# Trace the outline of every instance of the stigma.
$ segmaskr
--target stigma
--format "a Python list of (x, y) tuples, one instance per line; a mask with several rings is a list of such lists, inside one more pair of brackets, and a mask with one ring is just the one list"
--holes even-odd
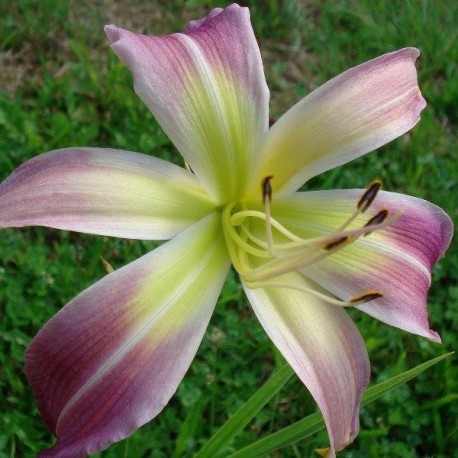
[(306, 268), (336, 254), (361, 238), (383, 229), (394, 223), (402, 214), (390, 214), (388, 210), (382, 209), (359, 226), (352, 224), (356, 220), (360, 221), (365, 212), (372, 206), (382, 186), (379, 180), (371, 182), (355, 205), (353, 213), (338, 227), (326, 234), (315, 237), (304, 238), (292, 232), (271, 215), (271, 211), (273, 195), (271, 183), (273, 176), (267, 176), (261, 181), (262, 210), (249, 208), (245, 203), (231, 203), (223, 210), (223, 227), (229, 253), (234, 266), (249, 288), (281, 287), (308, 292), (331, 304), (346, 307), (360, 305), (383, 297), (383, 292), (376, 290), (362, 291), (353, 297), (343, 300), (318, 288), (307, 287), (305, 282), (299, 286), (286, 281), (284, 275), (295, 271), (305, 277)]

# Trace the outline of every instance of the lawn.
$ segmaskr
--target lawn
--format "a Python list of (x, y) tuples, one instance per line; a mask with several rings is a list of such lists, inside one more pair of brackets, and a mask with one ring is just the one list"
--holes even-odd
[[(371, 154), (310, 180), (305, 189), (360, 188), (375, 178), (381, 179), (385, 189), (424, 198), (442, 207), (456, 221), (458, 214), (458, 142), (455, 134), (458, 117), (457, 41), (458, 3), (453, 1), (328, 1), (271, 0), (243, 2), (252, 7), (252, 21), (261, 49), (271, 96), (272, 121), (314, 88), (346, 69), (384, 53), (410, 45), (422, 51), (417, 64), (421, 89), (428, 103), (420, 122), (411, 132)], [(150, 154), (184, 165), (178, 153), (134, 92), (129, 72), (110, 49), (102, 29), (109, 22), (135, 31), (156, 34), (180, 31), (189, 20), (202, 17), (213, 7), (229, 5), (223, 1), (157, 1), (19, 0), (0, 3), (0, 180), (29, 158), (53, 149), (77, 145), (112, 147)], [(2, 230), (0, 249), (0, 458), (34, 457), (40, 449), (51, 445), (54, 439), (42, 424), (23, 370), (25, 348), (44, 323), (71, 298), (106, 274), (100, 256), (117, 269), (152, 249), (156, 243), (111, 238), (33, 227)], [(201, 347), (175, 397), (159, 416), (128, 439), (97, 455), (103, 457), (191, 457), (226, 419), (264, 383), (283, 360), (258, 323), (242, 291), (235, 273), (230, 273)], [(452, 457), (458, 448), (458, 369), (454, 355), (361, 410), (361, 432), (353, 444), (338, 455), (343, 458), (402, 457)], [(350, 311), (366, 341), (372, 365), (372, 383), (378, 383), (434, 357), (455, 349), (458, 326), (458, 252), (454, 243), (447, 254), (435, 267), (429, 301), (431, 327), (442, 335), (442, 346), (387, 326), (355, 310)], [(315, 402), (295, 376), (221, 456), (287, 426), (316, 410)], [(325, 432), (268, 455), (274, 457), (309, 457), (315, 448), (328, 444)]]

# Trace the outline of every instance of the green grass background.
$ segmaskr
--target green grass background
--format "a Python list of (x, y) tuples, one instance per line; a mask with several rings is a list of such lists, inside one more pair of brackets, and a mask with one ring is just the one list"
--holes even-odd
[[(364, 187), (372, 178), (382, 178), (385, 189), (419, 196), (440, 205), (456, 220), (458, 209), (458, 147), (455, 135), (458, 114), (457, 43), (458, 3), (452, 0), (440, 1), (282, 1), (244, 2), (252, 7), (252, 21), (263, 53), (274, 118), (327, 79), (358, 63), (405, 46), (418, 46), (422, 54), (418, 62), (420, 85), (428, 104), (417, 127), (410, 133), (367, 156), (312, 180), (306, 188)], [(204, 16), (211, 7), (230, 4), (223, 1), (69, 0), (0, 1), (0, 179), (4, 178), (26, 160), (47, 150), (74, 145), (106, 146), (142, 152), (182, 163), (175, 149), (133, 91), (130, 74), (109, 49), (101, 26), (110, 23), (155, 35), (179, 30), (191, 19)], [(155, 244), (37, 228), (2, 230), (0, 241), (0, 458), (31, 457), (54, 441), (40, 419), (23, 372), (23, 351), (37, 331), (62, 305), (105, 274), (100, 255), (117, 268), (149, 251)], [(109, 457), (189, 457), (283, 362), (257, 322), (234, 275), (229, 276), (199, 353), (172, 401), (160, 415), (130, 438), (96, 456)], [(353, 445), (341, 453), (340, 457), (458, 457), (458, 372), (454, 356), (361, 410), (361, 432)], [(429, 303), (431, 325), (444, 338), (441, 346), (382, 324), (360, 313), (352, 313), (367, 343), (372, 365), (372, 382), (381, 381), (454, 348), (458, 327), (458, 256), (454, 245), (435, 268)], [(239, 447), (290, 424), (317, 409), (312, 399), (297, 379), (292, 380), (237, 439), (233, 447)], [(328, 443), (324, 432), (309, 440), (274, 453), (272, 457), (309, 457), (315, 448)]]

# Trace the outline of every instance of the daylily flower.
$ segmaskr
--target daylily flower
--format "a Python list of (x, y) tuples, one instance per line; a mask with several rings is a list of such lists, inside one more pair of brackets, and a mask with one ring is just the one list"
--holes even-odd
[(114, 51), (132, 71), (136, 90), (190, 167), (182, 168), (151, 156), (111, 149), (80, 147), (53, 151), (28, 161), (0, 185), (0, 224), (4, 227), (34, 225), (120, 237), (169, 241), (134, 262), (105, 276), (70, 302), (45, 325), (26, 351), (26, 371), (44, 421), (59, 440), (43, 457), (84, 457), (124, 438), (157, 415), (169, 401), (189, 367), (202, 338), (231, 264), (238, 271), (246, 295), (263, 327), (316, 400), (326, 422), (330, 440), (329, 457), (349, 444), (358, 433), (360, 399), (369, 379), (369, 361), (361, 335), (344, 309), (352, 306), (390, 325), (440, 343), (440, 336), (429, 328), (425, 301), (433, 264), (445, 251), (452, 237), (452, 222), (441, 209), (421, 199), (382, 191), (377, 180), (364, 189), (298, 192), (299, 187), (318, 174), (352, 160), (407, 132), (417, 123), (425, 102), (419, 91), (414, 63), (419, 51), (411, 47), (382, 56), (344, 72), (305, 97), (268, 129), (268, 92), (258, 46), (250, 24), (249, 10), (234, 4), (225, 9), (213, 9), (205, 19), (191, 22), (183, 32), (159, 37), (136, 34), (109, 24), (105, 29)]

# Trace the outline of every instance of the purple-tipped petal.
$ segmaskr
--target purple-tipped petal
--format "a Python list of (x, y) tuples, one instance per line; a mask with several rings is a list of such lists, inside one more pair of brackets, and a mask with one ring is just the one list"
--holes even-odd
[(194, 175), (187, 171), (160, 159), (141, 154), (111, 149), (91, 148), (68, 148), (40, 155), (22, 165), (0, 185), (0, 227), (21, 227), (31, 225), (40, 225), (89, 233), (139, 239), (169, 239), (212, 211), (214, 206)]
[(264, 176), (274, 175), (272, 185), (276, 193), (288, 194), (296, 190), (309, 179), (323, 172), (348, 162), (387, 143), (408, 131), (419, 121), (421, 111), (426, 105), (418, 87), (417, 74), (414, 63), (419, 54), (416, 48), (406, 48), (399, 51), (387, 54), (346, 71), (318, 88), (283, 115), (267, 134), (263, 154), (264, 159), (254, 191), (258, 193), (259, 183)]
[(76, 458), (97, 452), (126, 437), (158, 414), (168, 402), (188, 368), (203, 336), (229, 267), (229, 262), (217, 214), (211, 214), (159, 248), (123, 268), (111, 273), (67, 304), (37, 335), (26, 352), (26, 371), (44, 421), (59, 440), (52, 449), (42, 453), (43, 457)]
[[(392, 216), (402, 211), (402, 216), (386, 229), (372, 232), (369, 236), (359, 238), (356, 242), (323, 260), (304, 269), (303, 273), (329, 291), (342, 299), (347, 300), (369, 290), (378, 290), (385, 296), (358, 307), (358, 308), (386, 323), (440, 343), (440, 336), (429, 328), (426, 299), (431, 279), (431, 269), (450, 244), (453, 228), (450, 218), (437, 206), (418, 198), (382, 191), (377, 196), (375, 201), (365, 214), (358, 217), (350, 228), (360, 227), (381, 210), (386, 209)], [(364, 190), (353, 189), (298, 193), (283, 201), (274, 204), (273, 214), (292, 231), (306, 237), (330, 234), (342, 225), (355, 210)]]
[[(359, 331), (343, 309), (325, 303), (308, 293), (277, 287), (251, 289), (245, 286), (245, 291), (258, 318), (271, 339), (310, 391), (317, 403), (326, 422), (331, 444), (329, 457), (334, 457), (334, 450), (339, 451), (352, 442), (359, 429), (359, 407), (363, 392), (368, 383), (370, 370), (368, 356)], [(287, 282), (299, 287), (304, 284), (308, 286), (306, 280), (294, 273), (283, 277)]]
[(181, 33), (158, 37), (137, 34), (109, 25), (105, 29), (113, 49), (133, 73), (135, 89), (214, 199), (220, 202), (226, 202), (242, 195), (247, 183), (261, 136), (268, 129), (268, 106), (269, 94), (264, 75), (259, 49), (250, 23), (249, 10), (234, 4), (223, 10), (215, 9), (205, 19), (194, 21)]

